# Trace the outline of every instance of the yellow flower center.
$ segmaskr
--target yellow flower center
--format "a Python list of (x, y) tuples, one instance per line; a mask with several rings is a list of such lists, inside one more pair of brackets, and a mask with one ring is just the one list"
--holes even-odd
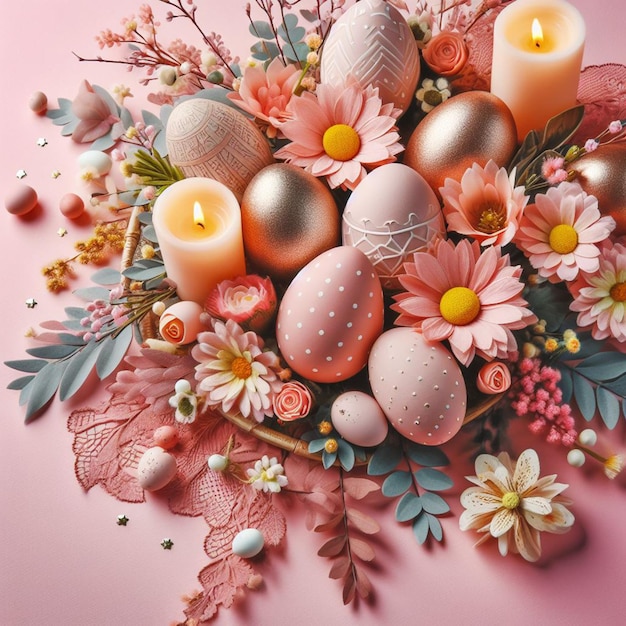
[(565, 224), (561, 224), (552, 228), (549, 235), (549, 244), (552, 249), (559, 254), (568, 254), (574, 251), (578, 244), (578, 235), (576, 231), (572, 226)]
[(231, 365), (231, 370), (235, 376), (241, 379), (246, 379), (250, 377), (252, 373), (252, 369), (251, 365), (248, 360), (243, 357), (236, 357), (233, 361)]
[(502, 498), (502, 504), (505, 508), (510, 510), (514, 509), (518, 507), (520, 503), (520, 499), (519, 495), (515, 492), (507, 492)]
[(484, 233), (489, 234), (494, 233), (504, 228), (506, 221), (506, 214), (502, 205), (488, 205), (483, 207), (479, 215), (477, 225), (477, 230)]
[(326, 440), (324, 448), (327, 453), (331, 454), (337, 451), (338, 447), (338, 443), (335, 439), (330, 439)]
[(343, 124), (337, 124), (330, 127), (324, 132), (323, 139), (323, 146), (324, 150), (329, 157), (338, 161), (347, 161), (353, 158), (359, 151), (361, 142), (358, 133), (350, 126)]
[(333, 427), (331, 422), (326, 420), (323, 421), (318, 424), (318, 430), (321, 435), (325, 436), (329, 434), (332, 430)]
[(626, 302), (626, 282), (618, 282), (612, 286), (609, 292), (612, 299), (617, 302)]
[(470, 289), (465, 287), (453, 287), (444, 293), (439, 304), (440, 312), (443, 318), (450, 324), (461, 326), (471, 323), (478, 315), (480, 311), (480, 301), (476, 293)]

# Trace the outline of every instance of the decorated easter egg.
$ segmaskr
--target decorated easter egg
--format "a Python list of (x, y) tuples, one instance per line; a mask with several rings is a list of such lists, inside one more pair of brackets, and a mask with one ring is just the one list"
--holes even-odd
[(282, 163), (269, 165), (256, 174), (244, 192), (241, 204), (242, 226), (246, 257), (260, 273), (265, 273), (278, 280), (290, 280), (303, 267), (321, 253), (339, 244), (340, 221), (338, 208), (330, 191), (318, 178), (296, 166)]
[(384, 413), (376, 401), (372, 396), (360, 391), (349, 391), (341, 394), (336, 398), (331, 407), (331, 420), (334, 427), (341, 436), (349, 442), (358, 446), (368, 447), (375, 446), (383, 442), (388, 432), (388, 422)]
[(596, 150), (583, 156), (572, 163), (569, 169), (575, 171), (577, 175), (575, 179), (588, 194), (595, 196), (598, 200), (598, 208), (603, 215), (611, 215), (615, 220), (617, 225), (612, 235), (619, 236), (626, 235), (626, 178), (624, 174), (626, 170), (626, 145), (621, 142), (607, 145), (603, 145)]
[(364, 254), (354, 247), (339, 246), (321, 254), (304, 267), (288, 286), (280, 305), (277, 317), (276, 336), (279, 348), (289, 367), (305, 378), (318, 382), (337, 382), (352, 377), (365, 366), (370, 348), (383, 329), (383, 298), (382, 289), (375, 270)]
[(414, 442), (426, 445), (439, 445), (451, 439), (461, 428), (466, 413), (467, 395), (465, 383), (460, 367), (450, 352), (441, 343), (428, 343), (420, 332), (408, 327), (398, 327), (386, 331), (375, 341), (369, 357), (368, 372), (372, 392), (391, 424), (401, 435)]
[(501, 167), (507, 166), (517, 148), (517, 133), (513, 116), (503, 101), (488, 92), (472, 91), (458, 94), (436, 107), (417, 125), (406, 146), (403, 162), (421, 174), (437, 195), (447, 177), (460, 181), (463, 173), (475, 163), (483, 166), (491, 159)]
[(33, 210), (37, 204), (38, 200), (38, 196), (35, 190), (28, 185), (21, 183), (14, 186), (7, 194), (5, 198), (5, 207), (8, 212), (14, 215), (25, 215)]
[(421, 175), (405, 164), (391, 163), (379, 167), (370, 172), (355, 189), (348, 200), (343, 214), (342, 233), (343, 244), (353, 246), (364, 252), (377, 271), (384, 289), (392, 290), (400, 287), (397, 277), (402, 271), (404, 262), (435, 237), (445, 236), (446, 230), (443, 216), (438, 198)]
[(148, 491), (156, 491), (164, 487), (171, 482), (177, 472), (176, 460), (171, 454), (159, 446), (155, 446), (146, 450), (140, 459), (137, 468), (137, 478), (139, 483), (142, 488)]
[(264, 539), (263, 535), (258, 529), (252, 528), (247, 528), (236, 534), (232, 542), (232, 549), (233, 553), (243, 558), (251, 558), (260, 553), (264, 546)]
[(178, 430), (173, 425), (163, 425), (156, 429), (153, 435), (153, 439), (156, 445), (166, 450), (168, 450), (176, 446), (179, 440)]
[(257, 127), (241, 113), (222, 103), (202, 98), (192, 98), (182, 102), (175, 107), (168, 120), (166, 130), (167, 145), (170, 161), (181, 169), (186, 177), (205, 177), (215, 179), (227, 186), (240, 201), (246, 187), (257, 172), (274, 161), (268, 142)]
[(110, 172), (112, 165), (112, 160), (110, 156), (102, 151), (94, 150), (88, 150), (80, 154), (77, 161), (80, 168), (91, 168), (96, 171), (99, 176), (104, 176)]
[(351, 74), (364, 87), (371, 85), (379, 89), (379, 94), (384, 103), (392, 103), (404, 113), (412, 102), (420, 72), (420, 64), (417, 45), (411, 30), (402, 14), (390, 3), (380, 0), (361, 0), (346, 11), (333, 25), (323, 48), (320, 70), (322, 83), (337, 85), (345, 83), (346, 77)]

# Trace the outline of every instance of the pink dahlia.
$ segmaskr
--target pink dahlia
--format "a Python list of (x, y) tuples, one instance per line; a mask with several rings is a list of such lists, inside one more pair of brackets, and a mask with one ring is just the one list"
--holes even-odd
[(592, 327), (592, 336), (596, 339), (600, 340), (612, 337), (621, 343), (626, 342), (626, 246), (618, 243), (612, 244), (608, 242), (603, 246), (599, 260), (599, 268), (595, 274), (589, 275), (581, 273), (573, 291), (575, 298), (570, 306), (571, 310), (578, 312), (577, 323), (580, 327)]
[(429, 251), (415, 253), (412, 262), (405, 263), (406, 274), (398, 277), (406, 292), (395, 295), (396, 303), (391, 307), (400, 314), (396, 321), (396, 325), (413, 326), (420, 330), (426, 339), (434, 342), (448, 340), (455, 357), (466, 366), (478, 355), (489, 361), (496, 359), (507, 359), (517, 351), (517, 343), (511, 331), (524, 328), (538, 319), (527, 307), (527, 303), (521, 296), (524, 285), (520, 280), (522, 270), (520, 266), (511, 266), (508, 255), (502, 255), (499, 247), (489, 247), (482, 252), (478, 243), (463, 239), (456, 245), (448, 240), (438, 240)]
[(224, 322), (214, 320), (214, 330), (198, 334), (198, 343), (192, 350), (192, 356), (197, 362), (195, 377), (198, 382), (196, 393), (210, 406), (219, 406), (224, 413), (238, 411), (245, 417), (253, 416), (257, 422), (262, 422), (265, 416), (273, 416), (272, 401), (274, 394), (280, 390), (282, 383), (276, 374), (282, 369), (277, 355), (270, 351), (263, 351), (264, 341), (252, 331), (244, 332), (242, 328), (232, 320)]
[(378, 94), (378, 89), (370, 86), (364, 88), (350, 79), (347, 84), (337, 86), (322, 84), (317, 87), (316, 93), (305, 92), (300, 96), (292, 99), (288, 108), (291, 118), (280, 126), (280, 130), (291, 142), (276, 152), (276, 156), (304, 169), (318, 177), (324, 176), (332, 188), (340, 187), (354, 189), (366, 174), (366, 167), (370, 169), (396, 160), (395, 155), (403, 150), (395, 123), (400, 112), (390, 104), (383, 104)]
[(484, 168), (475, 163), (464, 173), (460, 182), (447, 178), (440, 190), (444, 205), (443, 210), (448, 226), (448, 230), (472, 237), (482, 245), (505, 245), (512, 240), (518, 228), (518, 222), (529, 199), (525, 194), (523, 186), (514, 187), (515, 173), (507, 174), (506, 168), (500, 168), (490, 159)]
[(532, 266), (538, 270), (539, 275), (553, 282), (571, 281), (578, 277), (579, 271), (594, 273), (598, 271), (600, 251), (597, 245), (608, 237), (616, 225), (614, 219), (609, 216), (602, 217), (598, 208), (598, 202), (595, 197), (586, 193), (577, 183), (563, 182), (559, 186), (548, 189), (545, 194), (538, 194), (535, 199), (535, 204), (529, 205), (524, 212), (515, 242), (528, 258)]
[(294, 89), (299, 79), (300, 73), (296, 66), (292, 64), (285, 66), (277, 56), (268, 66), (266, 70), (260, 65), (249, 66), (244, 69), (240, 87), (237, 93), (228, 93), (228, 98), (240, 108), (267, 124), (266, 134), (270, 137), (276, 137), (279, 125), (288, 118), (287, 107), (292, 97)]

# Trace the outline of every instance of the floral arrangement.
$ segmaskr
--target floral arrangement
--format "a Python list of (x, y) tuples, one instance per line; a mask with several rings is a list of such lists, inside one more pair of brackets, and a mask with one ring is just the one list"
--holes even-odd
[[(565, 533), (575, 522), (555, 475), (541, 478), (538, 453), (528, 448), (513, 461), (506, 450), (506, 432), (511, 420), (524, 419), (533, 433), (553, 444), (576, 467), (593, 458), (611, 479), (621, 471), (621, 455), (598, 448), (592, 420), (611, 430), (625, 413), (626, 347), (626, 235), (622, 214), (582, 185), (579, 164), (592, 155), (623, 148), (624, 121), (609, 119), (589, 126), (584, 103), (551, 119), (542, 133), (532, 131), (503, 163), (483, 151), (462, 171), (449, 171), (442, 186), (432, 190), (443, 227), (415, 250), (400, 255), (393, 289), (379, 287), (384, 314), (361, 327), (373, 336), (356, 371), (340, 379), (314, 374), (287, 355), (285, 303), (298, 277), (253, 271), (218, 282), (202, 302), (181, 299), (163, 260), (151, 212), (165, 190), (190, 175), (168, 155), (167, 124), (178, 104), (197, 97), (230, 109), (261, 133), (275, 158), (322, 182), (339, 215), (351, 205), (370, 176), (402, 158), (410, 135), (456, 98), (488, 89), (492, 21), (507, 2), (485, 0), (478, 5), (444, 1), (437, 13), (421, 0), (411, 9), (401, 0), (384, 3), (409, 34), (419, 78), (405, 103), (384, 99), (380, 88), (349, 74), (341, 81), (324, 81), (324, 55), (332, 61), (333, 34), (350, 8), (343, 0), (318, 0), (305, 9), (296, 2), (258, 0), (246, 9), (254, 42), (246, 62), (233, 55), (219, 34), (204, 32), (192, 2), (161, 0), (162, 19), (146, 3), (122, 23), (122, 32), (104, 31), (96, 38), (100, 48), (124, 50), (124, 59), (78, 58), (83, 61), (124, 63), (141, 77), (159, 114), (142, 110), (139, 120), (123, 105), (131, 90), (121, 85), (110, 92), (83, 80), (75, 100), (62, 99), (46, 115), (75, 141), (86, 146), (81, 177), (90, 186), (90, 204), (109, 207), (115, 217), (95, 225), (94, 238), (77, 244), (76, 258), (55, 261), (43, 270), (50, 291), (68, 289), (75, 263), (101, 263), (112, 252), (122, 252), (122, 270), (98, 269), (92, 287), (75, 291), (85, 304), (68, 308), (65, 322), (46, 322), (27, 358), (6, 363), (25, 374), (13, 382), (29, 420), (39, 416), (57, 392), (62, 401), (74, 395), (94, 372), (109, 383), (110, 400), (100, 407), (75, 410), (70, 417), (78, 481), (86, 490), (98, 484), (122, 501), (141, 502), (147, 491), (166, 491), (173, 513), (205, 516), (209, 530), (205, 549), (211, 561), (199, 576), (203, 590), (188, 601), (187, 623), (203, 622), (231, 604), (238, 589), (258, 587), (260, 578), (250, 561), (265, 545), (279, 544), (287, 527), (280, 500), (295, 494), (307, 504), (308, 527), (328, 537), (317, 553), (333, 561), (329, 576), (342, 580), (344, 603), (372, 593), (366, 569), (376, 554), (367, 537), (380, 531), (378, 522), (358, 508), (358, 502), (376, 492), (396, 501), (396, 521), (410, 524), (417, 542), (441, 541), (449, 505), (440, 493), (451, 487), (445, 445), (465, 422), (474, 435), (475, 474), (461, 496), (460, 529), (478, 531), (481, 542), (494, 538), (503, 556), (510, 550), (533, 562), (541, 557), (540, 532)], [(373, 346), (390, 331), (407, 330), (400, 342), (420, 341), (458, 369), (463, 413), (444, 435), (437, 422), (426, 436), (413, 433), (386, 403), (373, 378)], [(177, 39), (163, 43), (164, 24), (187, 21), (199, 32), (198, 46)], [(376, 286), (381, 284), (372, 261), (362, 255)], [(317, 250), (297, 270), (322, 257)], [(111, 167), (118, 162), (124, 184)]]

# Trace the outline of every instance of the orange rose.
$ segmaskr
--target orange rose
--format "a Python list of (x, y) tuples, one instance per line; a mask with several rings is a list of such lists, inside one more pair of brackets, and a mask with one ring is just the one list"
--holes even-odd
[(292, 421), (306, 417), (309, 413), (312, 405), (312, 398), (310, 390), (303, 384), (297, 381), (291, 381), (284, 384), (273, 400), (273, 406), (274, 412), (277, 418), (283, 421)]
[(180, 301), (169, 307), (161, 316), (159, 322), (159, 331), (164, 340), (176, 345), (183, 345), (191, 343), (196, 340), (198, 333), (206, 329), (201, 321), (202, 308), (199, 304), (189, 301)]
[(505, 391), (511, 386), (511, 375), (507, 366), (500, 362), (491, 362), (485, 364), (479, 372), (476, 382), (478, 390), (482, 393), (487, 394), (497, 394)]
[(433, 37), (423, 51), (423, 57), (426, 62), (433, 71), (443, 76), (451, 76), (460, 73), (467, 61), (468, 55), (468, 49), (463, 37), (460, 33), (448, 31), (443, 31)]

